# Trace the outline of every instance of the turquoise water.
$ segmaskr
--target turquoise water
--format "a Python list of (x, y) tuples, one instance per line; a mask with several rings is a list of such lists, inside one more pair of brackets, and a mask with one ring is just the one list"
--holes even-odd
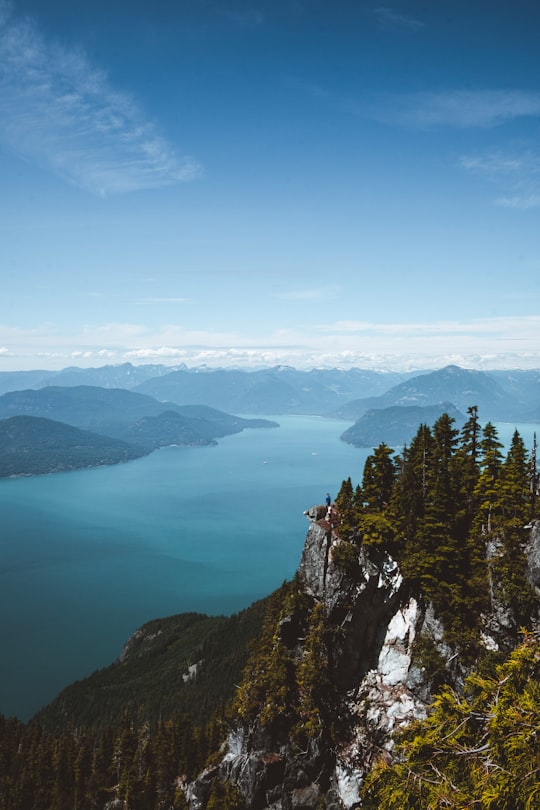
[[(306, 416), (279, 417), (280, 429), (248, 431), (220, 440), (218, 446), (203, 448), (167, 448), (129, 464), (70, 473), (0, 481), (0, 513), (2, 517), (0, 544), (0, 713), (27, 719), (66, 685), (114, 661), (131, 632), (150, 619), (187, 611), (231, 614), (265, 596), (296, 572), (308, 526), (303, 510), (323, 501), (328, 490), (334, 497), (343, 479), (350, 475), (354, 484), (360, 481), (368, 450), (352, 448), (338, 439), (349, 423)], [(536, 426), (517, 425), (529, 448)], [(509, 442), (514, 425), (497, 425), (502, 441)]]
[(129, 464), (63, 474), (0, 481), (1, 536), (0, 541), (0, 712), (27, 719), (68, 683), (112, 662), (137, 626), (153, 618), (191, 610), (215, 614), (236, 612), (267, 594), (293, 575), (298, 565), (308, 524), (303, 511), (316, 503), (322, 503), (327, 490), (335, 495), (344, 477), (360, 478), (367, 451), (355, 449), (338, 440), (347, 424), (315, 417), (278, 417), (280, 429), (248, 431), (220, 440), (218, 446), (201, 448), (167, 448)]

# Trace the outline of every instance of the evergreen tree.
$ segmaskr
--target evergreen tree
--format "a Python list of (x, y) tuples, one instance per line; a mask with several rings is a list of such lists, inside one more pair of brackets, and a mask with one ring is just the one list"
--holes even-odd
[(355, 522), (355, 496), (350, 476), (343, 481), (335, 502), (339, 518), (338, 532), (343, 539), (352, 540), (353, 538)]
[(500, 480), (500, 502), (504, 521), (513, 525), (520, 525), (528, 521), (531, 516), (531, 499), (528, 460), (527, 452), (520, 434), (515, 430), (512, 439), (510, 448), (502, 467), (502, 472)]
[(453, 427), (455, 420), (444, 412), (435, 423), (433, 427), (433, 438), (432, 455), (427, 473), (427, 499), (426, 510), (432, 518), (448, 526), (452, 525), (457, 509), (457, 486), (454, 465), (454, 453), (457, 443), (458, 430)]
[(502, 540), (502, 549), (491, 562), (492, 577), (494, 593), (510, 608), (514, 623), (514, 631), (516, 635), (520, 628), (528, 626), (535, 599), (532, 589), (526, 578), (526, 561), (524, 545), (527, 535), (523, 532), (532, 515), (532, 502), (530, 483), (528, 455), (522, 439), (515, 429), (507, 456), (503, 463), (495, 487), (499, 510), (498, 533)]
[(480, 445), (480, 474), (474, 492), (475, 500), (477, 504), (476, 525), (483, 536), (491, 534), (492, 524), (498, 514), (499, 506), (497, 491), (497, 483), (502, 466), (503, 457), (501, 451), (503, 444), (499, 441), (497, 431), (492, 423), (488, 422), (483, 429)]
[(318, 736), (322, 731), (328, 718), (325, 716), (324, 707), (327, 703), (330, 690), (330, 681), (328, 673), (328, 656), (324, 636), (325, 627), (324, 608), (323, 603), (316, 603), (310, 618), (310, 623), (304, 646), (305, 652), (304, 657), (298, 668), (299, 718), (297, 733), (304, 740)]
[(362, 485), (363, 500), (368, 509), (372, 511), (383, 511), (389, 504), (396, 475), (396, 467), (392, 458), (393, 450), (382, 442), (366, 459), (364, 467)]
[(461, 430), (459, 446), (456, 453), (454, 466), (458, 489), (458, 499), (459, 507), (457, 511), (457, 519), (461, 536), (466, 537), (470, 527), (475, 510), (475, 492), (480, 472), (479, 460), (481, 428), (478, 417), (478, 406), (470, 406), (467, 410), (469, 418)]
[(433, 448), (433, 437), (430, 429), (427, 425), (421, 424), (409, 447), (404, 448), (401, 458), (396, 461), (396, 478), (391, 500), (391, 510), (403, 539), (404, 545), (409, 547), (413, 544), (418, 521), (424, 514), (426, 501), (428, 472)]
[(531, 452), (529, 468), (529, 476), (531, 499), (531, 510), (533, 518), (537, 516), (537, 501), (539, 493), (539, 475), (537, 465), (537, 446), (536, 431), (533, 438), (533, 446)]

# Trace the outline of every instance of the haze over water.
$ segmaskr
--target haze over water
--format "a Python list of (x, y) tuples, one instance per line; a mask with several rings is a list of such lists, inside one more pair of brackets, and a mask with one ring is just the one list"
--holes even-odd
[[(0, 712), (26, 720), (68, 684), (114, 661), (126, 640), (141, 624), (155, 618), (188, 611), (230, 615), (268, 594), (296, 572), (308, 526), (303, 510), (323, 501), (327, 490), (335, 497), (343, 479), (349, 476), (358, 484), (369, 449), (356, 449), (338, 440), (348, 423), (307, 416), (278, 416), (279, 429), (251, 430), (219, 440), (218, 446), (201, 448), (167, 448), (128, 464), (69, 473), (0, 481), (0, 512), (3, 520), (0, 541)], [(535, 426), (517, 425), (528, 449), (531, 445)], [(497, 425), (501, 440), (507, 443), (515, 426)]]

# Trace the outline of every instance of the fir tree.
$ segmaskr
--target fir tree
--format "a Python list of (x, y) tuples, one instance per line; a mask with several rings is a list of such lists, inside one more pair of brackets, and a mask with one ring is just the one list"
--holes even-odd
[(470, 406), (467, 410), (469, 418), (461, 430), (459, 446), (455, 458), (455, 473), (457, 478), (459, 507), (457, 511), (457, 519), (461, 536), (465, 537), (469, 530), (475, 510), (475, 492), (480, 472), (479, 461), (481, 428), (478, 417), (478, 406)]
[(502, 468), (502, 455), (501, 450), (503, 446), (499, 440), (497, 431), (491, 422), (487, 422), (483, 430), (480, 446), (480, 474), (474, 491), (474, 495), (477, 506), (476, 525), (480, 527), (481, 535), (489, 535), (492, 530), (492, 522), (498, 513), (499, 505), (496, 485)]
[(396, 464), (396, 478), (391, 499), (391, 511), (402, 535), (404, 541), (408, 546), (413, 542), (418, 521), (424, 515), (426, 500), (428, 471), (431, 460), (433, 445), (433, 437), (430, 429), (427, 425), (421, 424), (409, 447), (405, 447), (401, 457)]
[(396, 467), (392, 458), (393, 450), (382, 442), (366, 459), (364, 467), (362, 484), (363, 502), (370, 511), (383, 511), (389, 504), (396, 475)]
[(444, 412), (435, 423), (433, 427), (433, 437), (432, 456), (427, 473), (427, 499), (426, 510), (432, 518), (446, 525), (453, 523), (457, 508), (456, 498), (457, 494), (457, 488), (454, 464), (454, 453), (457, 443), (458, 431), (453, 427), (455, 420)]
[(339, 523), (338, 530), (340, 535), (343, 539), (352, 540), (354, 531), (355, 521), (355, 496), (350, 476), (343, 481), (335, 502), (339, 517)]
[(502, 467), (502, 472), (500, 480), (500, 501), (503, 517), (506, 523), (519, 525), (528, 521), (531, 516), (531, 498), (527, 452), (522, 439), (517, 430), (515, 430), (512, 439), (510, 448)]

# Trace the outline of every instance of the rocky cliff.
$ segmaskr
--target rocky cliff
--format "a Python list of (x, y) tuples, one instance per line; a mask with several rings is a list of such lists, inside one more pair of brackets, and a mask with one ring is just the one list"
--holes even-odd
[[(407, 585), (394, 558), (380, 548), (341, 540), (326, 516), (324, 507), (314, 507), (306, 513), (309, 526), (298, 573), (262, 640), (262, 645), (241, 686), (230, 722), (229, 737), (217, 763), (184, 788), (190, 810), (206, 808), (215, 782), (233, 785), (248, 810), (341, 810), (359, 807), (362, 782), (375, 760), (392, 757), (394, 730), (427, 713), (434, 691), (442, 681), (459, 689), (472, 666), (461, 649), (448, 646), (443, 628), (431, 604)], [(494, 596), (482, 640), (486, 650), (506, 652), (515, 644), (517, 635), (511, 607), (497, 602)], [(540, 520), (527, 525), (527, 578), (535, 594), (537, 623), (540, 603)]]

